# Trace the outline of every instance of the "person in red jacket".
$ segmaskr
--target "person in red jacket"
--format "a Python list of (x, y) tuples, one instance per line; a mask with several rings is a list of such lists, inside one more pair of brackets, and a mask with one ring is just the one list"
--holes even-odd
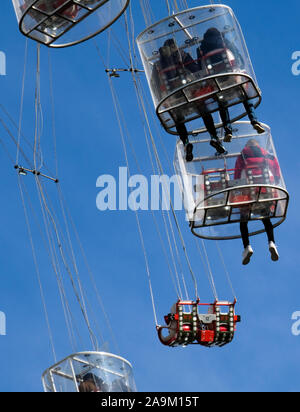
[[(271, 185), (275, 185), (279, 183), (281, 178), (280, 167), (276, 157), (264, 150), (255, 139), (250, 139), (236, 161), (235, 170), (235, 179), (247, 178), (249, 182), (250, 176), (254, 183), (256, 179), (258, 184), (266, 183)], [(248, 226), (248, 220), (249, 209), (245, 208), (243, 214), (243, 208), (241, 211), (242, 220), (240, 224), (240, 228), (244, 247), (243, 258), (243, 265), (248, 265), (254, 252), (250, 244)], [(274, 228), (270, 218), (267, 214), (262, 220), (268, 237), (270, 254), (273, 261), (279, 261), (279, 256), (274, 237)], [(267, 169), (269, 177), (269, 182), (264, 181), (264, 169)], [(263, 193), (267, 189), (262, 189), (261, 193)]]

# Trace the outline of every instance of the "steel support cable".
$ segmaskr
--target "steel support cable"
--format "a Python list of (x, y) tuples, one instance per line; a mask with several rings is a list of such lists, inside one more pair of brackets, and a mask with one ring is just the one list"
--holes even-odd
[[(188, 256), (186, 247), (178, 221), (170, 196), (169, 195), (170, 204), (175, 224), (179, 234), (183, 249), (190, 273), (194, 284), (196, 297), (198, 300), (199, 296), (198, 291), (197, 281), (192, 268), (191, 263)], [(163, 176), (164, 172), (159, 157), (155, 141), (152, 132), (147, 112), (145, 106), (144, 100), (141, 98), (141, 103), (150, 138), (154, 152), (156, 160), (158, 164), (161, 175)], [(127, 32), (128, 44), (130, 59), (131, 67), (134, 67), (133, 63), (133, 58), (131, 49), (131, 45), (129, 37), (129, 30), (126, 13), (125, 12), (126, 32)], [(134, 83), (135, 88), (138, 94), (137, 76), (132, 70), (132, 75)]]
[[(171, 256), (174, 268), (174, 270), (176, 281), (174, 277), (172, 270), (170, 272), (171, 279), (173, 283), (178, 298), (181, 298), (183, 296), (181, 288), (178, 274), (174, 254), (173, 249), (171, 243), (167, 225), (164, 214), (163, 213), (163, 218), (167, 237)], [(143, 174), (133, 146), (131, 140), (130, 136), (123, 113), (117, 98), (116, 99), (118, 105), (118, 109), (122, 123), (127, 134), (131, 150), (137, 166), (141, 174)], [(164, 243), (163, 245), (162, 238), (156, 218), (153, 210), (151, 210), (152, 215), (155, 226), (162, 245), (163, 251), (165, 251)], [(152, 157), (150, 152), (150, 158), (154, 172), (155, 173)], [(168, 266), (170, 270), (170, 268), (167, 255), (165, 254)], [(146, 136), (146, 140), (148, 144), (148, 141)], [(145, 128), (144, 130), (145, 134), (146, 132)], [(149, 147), (148, 150), (149, 152)], [(161, 199), (160, 202), (161, 204)]]
[[(143, 234), (141, 228), (140, 221), (136, 210), (135, 213), (138, 229), (140, 239), (144, 256), (147, 274), (150, 292), (151, 298), (154, 317), (155, 323), (158, 327), (158, 323), (155, 303), (152, 284), (151, 275), (147, 254), (145, 246)], [(117, 102), (115, 93), (111, 78), (109, 78), (109, 82), (111, 90), (114, 106), (115, 112), (117, 119), (119, 127), (125, 157), (127, 168), (130, 176), (130, 171), (128, 155), (121, 121), (119, 114)]]
[[(205, 244), (203, 240), (201, 240), (204, 253), (204, 258), (199, 245), (198, 239), (195, 238), (196, 246), (199, 254), (202, 261), (203, 266), (207, 268), (206, 272), (207, 272), (208, 279), (213, 293), (215, 300), (218, 300), (218, 296), (212, 271)], [(206, 265), (205, 263), (206, 261)]]
[(37, 153), (38, 148), (37, 147), (38, 142), (39, 124), (39, 119), (40, 97), (40, 45), (41, 44), (37, 43), (37, 58), (36, 77), (35, 98), (35, 124), (34, 145), (34, 151), (33, 155), (34, 169), (37, 170), (37, 163), (36, 159)]
[[(51, 264), (56, 277), (59, 293), (63, 309), (64, 316), (69, 337), (70, 343), (76, 353), (76, 342), (74, 334), (71, 326), (72, 324), (72, 316), (69, 305), (67, 297), (64, 289), (61, 271), (58, 258), (56, 252), (53, 238), (51, 238), (48, 221), (46, 218), (43, 207), (41, 210), (44, 223), (47, 239), (46, 239), (37, 217), (36, 212), (30, 200), (29, 194), (26, 192), (27, 196), (27, 200), (28, 204), (31, 209), (32, 213), (35, 218), (37, 227), (38, 227), (40, 234), (45, 246), (45, 249), (48, 253)], [(25, 184), (22, 190), (25, 191)]]
[[(27, 163), (29, 168), (33, 168), (34, 167), (32, 163), (26, 155), (24, 151), (18, 145), (18, 143), (16, 139), (4, 121), (0, 116), (0, 122), (5, 130), (12, 140), (20, 152), (21, 152), (24, 159)], [(14, 159), (12, 163), (14, 164)]]
[(35, 268), (36, 273), (40, 291), (41, 298), (45, 316), (48, 332), (50, 342), (55, 364), (57, 361), (57, 359), (53, 340), (53, 336), (52, 331), (50, 326), (49, 317), (46, 304), (44, 293), (41, 280), (40, 270), (38, 265), (36, 252), (33, 240), (31, 228), (29, 221), (23, 192), (22, 188), (21, 179), (18, 175), (18, 184), (20, 192), (25, 218), (26, 223), (32, 251)]
[(112, 339), (119, 354), (121, 353), (119, 346), (118, 346), (116, 338), (112, 328), (112, 326), (107, 313), (105, 310), (103, 302), (98, 290), (94, 276), (92, 271), (89, 265), (84, 249), (76, 227), (72, 217), (68, 208), (60, 185), (57, 185), (57, 189), (62, 203), (63, 203), (67, 215), (71, 224), (79, 246), (87, 271), (89, 275), (90, 280), (93, 286), (94, 290), (98, 303), (105, 318), (106, 323), (110, 332)]
[(48, 50), (48, 60), (49, 80), (50, 97), (51, 105), (52, 125), (52, 130), (53, 142), (54, 150), (55, 170), (55, 177), (58, 178), (58, 168), (57, 147), (57, 138), (55, 120), (55, 105), (53, 87), (53, 74), (51, 60), (50, 50)]
[[(45, 194), (41, 183), (37, 175), (35, 175), (38, 192), (41, 197), (46, 212), (53, 226), (53, 227), (61, 257), (66, 270), (70, 278), (73, 289), (81, 310), (89, 332), (91, 341), (95, 348), (97, 347), (96, 342), (95, 336), (91, 328), (86, 309), (81, 286), (81, 282), (78, 278), (78, 273), (75, 272), (76, 274), (80, 292), (80, 294), (78, 293), (73, 276), (65, 257), (56, 221), (48, 206), (48, 203), (45, 198)], [(41, 135), (40, 124), (41, 103), (40, 98), (40, 43), (37, 46), (37, 63), (36, 80), (35, 103), (35, 124), (34, 147), (34, 167), (37, 172), (37, 156), (39, 155), (41, 159), (41, 150), (40, 139)]]
[[(172, 236), (174, 246), (178, 264), (180, 269), (182, 281), (186, 296), (186, 299), (189, 300), (187, 288), (184, 275), (180, 257), (177, 245), (177, 243), (169, 211), (167, 209), (167, 215)], [(138, 90), (135, 88), (139, 108), (143, 113), (140, 100), (142, 99), (145, 104), (145, 100), (142, 94), (142, 88), (140, 84), (140, 88)], [(149, 156), (151, 159), (152, 165), (153, 163), (152, 156), (150, 148), (150, 145), (147, 136), (147, 134), (145, 134), (147, 145)], [(160, 175), (159, 166), (156, 158), (156, 163), (159, 176)], [(165, 217), (162, 213), (165, 224), (166, 230), (167, 231), (168, 231), (167, 224), (165, 221)], [(168, 196), (168, 192), (163, 185), (163, 190), (166, 194), (166, 196)], [(145, 120), (144, 116), (143, 115), (143, 124)], [(176, 272), (177, 274), (177, 270), (176, 268)], [(182, 297), (182, 292), (181, 295)]]
[[(61, 208), (64, 218), (65, 225), (67, 232), (68, 239), (74, 266), (77, 273), (78, 274), (77, 266), (71, 240), (70, 235), (69, 229), (66, 217), (64, 205), (62, 199), (62, 191), (60, 185), (57, 185), (58, 191), (58, 195), (60, 202)], [(54, 141), (56, 164), (56, 171), (58, 174), (58, 166), (56, 152), (56, 136), (55, 127), (54, 104), (54, 100), (53, 87), (52, 74), (50, 60), (50, 53), (49, 56), (49, 70), (51, 78), (50, 83), (51, 96), (52, 104), (52, 112), (53, 126), (52, 124)], [(101, 304), (102, 310), (108, 322), (108, 318), (106, 312), (105, 314), (104, 308), (98, 293), (95, 282), (94, 281), (93, 286), (97, 293), (98, 300)], [(85, 260), (87, 266), (87, 261), (85, 256), (83, 250), (81, 243), (79, 244), (80, 248)], [(98, 333), (103, 343), (104, 339), (99, 327), (98, 328)], [(83, 297), (83, 292), (81, 288), (81, 294)], [(76, 231), (77, 239), (79, 239), (77, 232)], [(110, 330), (112, 330), (111, 325), (109, 325)], [(96, 322), (97, 324), (97, 319), (94, 315)], [(73, 227), (74, 229), (74, 223), (72, 220)], [(78, 281), (80, 286), (82, 284)], [(87, 272), (91, 275), (90, 271)], [(91, 308), (90, 306), (89, 304), (89, 308)]]
[(28, 44), (28, 38), (26, 38), (25, 44), (24, 63), (23, 73), (22, 84), (21, 98), (20, 107), (19, 122), (18, 131), (17, 146), (16, 159), (16, 163), (14, 164), (18, 165), (19, 163), (19, 150), (21, 138), (22, 121), (23, 115), (24, 94), (25, 90), (26, 68), (27, 66)]
[[(174, 255), (167, 224), (164, 214), (162, 214), (166, 233), (170, 252), (175, 274), (175, 279), (172, 271), (169, 265), (168, 259), (165, 247), (163, 242), (158, 223), (153, 210), (151, 209), (152, 216), (162, 247), (167, 263), (169, 270), (170, 276), (173, 283), (174, 288), (179, 299), (183, 296), (181, 288), (178, 274)], [(119, 112), (122, 117), (123, 124), (128, 137), (128, 140), (130, 145), (131, 151), (135, 160), (137, 167), (141, 174), (143, 174), (135, 151), (131, 141), (130, 134), (127, 127), (122, 110), (118, 101), (118, 108)], [(145, 127), (144, 132), (146, 137), (147, 147), (148, 150), (153, 172), (155, 175), (155, 170), (150, 150), (149, 144), (146, 133)], [(161, 199), (159, 204), (162, 205)]]
[[(173, 262), (175, 274), (177, 281), (177, 286), (171, 269), (170, 274), (178, 298), (183, 296), (180, 284), (177, 270), (174, 256), (171, 244), (166, 222), (165, 220), (165, 216), (163, 215), (164, 222), (168, 239), (170, 251)], [(124, 120), (124, 115), (120, 106), (118, 99), (116, 97), (116, 101), (118, 106), (118, 111), (120, 115), (121, 120), (128, 138), (131, 150), (132, 153), (139, 171), (142, 173), (141, 167), (140, 167), (135, 150), (132, 143), (125, 119)], [(156, 218), (153, 210), (151, 210), (152, 215), (156, 229), (162, 245), (163, 251), (165, 251), (164, 245), (162, 241), (162, 238)], [(153, 161), (152, 159), (150, 147), (146, 134), (146, 128), (143, 119), (142, 121), (144, 127), (144, 131), (146, 138), (147, 146), (149, 155), (154, 173), (155, 174)], [(165, 253), (166, 258), (168, 267), (170, 268), (167, 256)], [(139, 105), (140, 113), (142, 112)], [(140, 104), (138, 100), (138, 104)], [(142, 120), (142, 115), (141, 116)]]
[[(200, 255), (203, 266), (208, 276), (209, 281), (212, 288), (213, 293), (215, 297), (217, 297), (217, 293), (214, 281), (213, 275), (211, 270), (209, 261), (207, 253), (204, 242), (203, 245), (203, 249), (205, 250), (206, 264), (198, 244), (197, 242), (197, 247)], [(169, 165), (170, 169), (172, 169), (172, 166), (165, 146), (159, 129), (157, 127), (157, 132), (160, 138), (161, 144), (164, 150), (167, 161)], [(147, 103), (147, 101), (144, 97), (144, 101), (146, 101)], [(152, 118), (153, 119), (154, 118), (154, 114)], [(142, 89), (141, 92), (143, 91)]]
[(147, 26), (147, 27), (151, 26), (152, 22), (152, 10), (150, 4), (148, 0), (140, 0), (140, 5), (144, 19), (145, 23)]
[[(153, 135), (150, 126), (147, 114), (145, 110), (145, 104), (142, 93), (140, 93), (140, 89), (137, 83), (137, 78), (139, 81), (139, 78), (133, 70), (131, 72), (136, 93), (137, 97), (138, 105), (140, 110), (143, 114), (144, 121), (142, 121), (145, 129), (147, 125), (150, 138), (153, 144)], [(134, 68), (134, 63), (132, 49), (129, 36), (129, 27), (127, 17), (127, 13), (125, 13), (125, 19), (127, 36), (129, 52), (130, 57), (131, 67)], [(160, 175), (164, 176), (161, 166), (157, 152), (156, 152), (155, 156), (158, 169), (162, 170), (161, 171)], [(152, 159), (151, 152), (148, 141), (146, 132), (145, 134), (148, 151), (150, 159), (153, 165)], [(194, 281), (195, 289), (197, 297), (198, 297), (197, 287), (197, 283), (195, 278), (192, 272), (192, 276)], [(186, 294), (188, 296), (187, 290), (183, 273), (182, 270), (182, 278)], [(131, 15), (131, 20), (132, 32), (134, 32), (134, 22)], [(168, 214), (169, 221), (170, 223), (170, 227), (172, 231), (175, 240), (175, 238), (172, 225), (171, 225), (169, 213)], [(174, 209), (169, 195), (170, 204), (173, 212), (174, 212)], [(175, 246), (177, 250), (177, 245), (174, 239)], [(187, 254), (185, 249), (185, 256), (187, 259)], [(191, 265), (189, 264), (189, 268), (191, 271)], [(136, 54), (134, 53), (134, 57), (136, 58)], [(134, 46), (133, 48), (135, 53)], [(165, 192), (168, 194), (168, 191)], [(179, 254), (176, 255), (179, 256)], [(189, 260), (188, 258), (188, 264)], [(177, 268), (176, 271), (177, 274)]]
[[(145, 137), (148, 153), (152, 166), (153, 173), (160, 175), (159, 170), (159, 166), (156, 160), (157, 172), (155, 169), (153, 160), (149, 141), (142, 109), (140, 100), (141, 96), (137, 93), (137, 100), (141, 118), (141, 120), (144, 126), (145, 133)], [(183, 286), (185, 291), (186, 297), (188, 300), (188, 294), (181, 263), (178, 249), (176, 239), (171, 221), (170, 214), (168, 210), (166, 210), (168, 220), (173, 242), (178, 263), (180, 268)], [(172, 245), (171, 243), (169, 231), (167, 222), (165, 216), (162, 209), (162, 215), (164, 223), (166, 234), (168, 239), (169, 247), (172, 258), (180, 296), (178, 297), (182, 298), (183, 294), (181, 288), (177, 269)], [(163, 183), (163, 191), (166, 192), (165, 188)], [(162, 207), (162, 202), (160, 199), (160, 204)], [(166, 197), (169, 194), (166, 193)]]
[(14, 161), (14, 160), (9, 151), (3, 140), (0, 137), (0, 143), (4, 151), (5, 152), (12, 163), (13, 165)]
[[(21, 149), (22, 144), (20, 143), (18, 146), (17, 138), (15, 138), (13, 134), (10, 130), (3, 118), (1, 118), (0, 121), (18, 150), (22, 155), (28, 164), (28, 167), (32, 169), (33, 171), (34, 167), (33, 164), (25, 154), (25, 150)], [(7, 110), (4, 105), (0, 103), (0, 107), (10, 122), (17, 131), (18, 133), (19, 127)], [(22, 138), (23, 141), (27, 144), (33, 154), (33, 152), (34, 148), (30, 141), (25, 137), (21, 130), (20, 134)], [(53, 172), (49, 169), (45, 163), (43, 163), (43, 166), (46, 171), (52, 176), (53, 176)], [(16, 165), (15, 161), (13, 161), (13, 165)]]
[[(120, 116), (120, 109), (117, 100), (116, 95), (114, 92), (113, 94), (114, 90), (112, 87), (112, 83), (110, 83), (111, 90), (112, 92), (112, 96), (115, 107), (115, 112), (116, 112), (120, 130), (121, 134), (121, 136), (124, 136), (121, 119)], [(149, 265), (147, 269), (147, 255), (145, 255), (145, 250), (143, 250), (146, 263), (146, 268), (148, 276), (148, 281), (150, 272), (149, 267)], [(96, 46), (99, 55), (103, 65), (106, 70), (106, 66), (103, 58), (98, 47)], [(154, 316), (156, 320), (156, 326), (157, 324), (157, 318), (156, 314), (155, 305), (154, 306)], [(133, 149), (133, 154), (136, 160), (137, 164), (139, 164), (138, 163), (135, 152)], [(152, 210), (153, 219), (154, 217), (156, 228), (157, 224), (154, 215), (153, 211)], [(174, 283), (175, 288), (177, 295), (179, 295), (176, 287), (176, 283)], [(153, 291), (152, 293), (152, 305), (154, 304)], [(138, 223), (138, 229), (140, 228), (139, 224), (138, 217), (136, 214), (136, 216)], [(141, 239), (142, 247), (144, 244), (143, 239), (142, 237)], [(152, 283), (150, 286), (150, 293), (152, 290)], [(173, 280), (172, 273), (173, 272), (170, 272), (172, 280)], [(139, 231), (140, 237), (141, 237), (141, 233)], [(161, 236), (159, 233), (159, 237), (161, 238)], [(151, 275), (150, 277), (150, 283), (151, 281)], [(122, 123), (126, 124), (125, 122)]]
[[(210, 282), (214, 296), (217, 298), (217, 291), (212, 271), (210, 265), (205, 244), (202, 239), (202, 244), (205, 256), (206, 264), (206, 265), (203, 263), (204, 267), (204, 268), (207, 267), (208, 269), (209, 282)], [(230, 286), (233, 291), (233, 288), (231, 280), (224, 261), (223, 257), (220, 255), (221, 256), (221, 260), (225, 269), (225, 272), (229, 281)], [(158, 129), (158, 133), (160, 137), (161, 143), (163, 147), (167, 160), (170, 166), (170, 160), (166, 149), (162, 139), (160, 131)], [(144, 102), (147, 101), (143, 96), (143, 88), (140, 81), (139, 77), (137, 75), (140, 86), (140, 95)], [(202, 262), (204, 262), (198, 243), (197, 242), (197, 247), (199, 251), (202, 261)]]
[[(63, 264), (69, 276), (74, 293), (82, 313), (83, 317), (88, 329), (91, 341), (94, 345), (94, 334), (90, 326), (90, 325), (81, 288), (80, 290), (80, 294), (77, 290), (73, 276), (70, 268), (67, 262), (63, 249), (63, 244), (66, 241), (61, 241), (59, 234), (59, 232), (55, 218), (53, 215), (54, 212), (51, 213), (49, 206), (45, 198), (44, 190), (41, 184), (39, 186), (39, 192), (40, 196), (41, 206), (44, 207), (51, 226), (52, 226), (54, 232), (55, 238), (55, 243), (57, 244)], [(96, 348), (96, 345), (93, 346)]]
[[(62, 197), (61, 195), (62, 191), (60, 186), (61, 185), (57, 184), (58, 192), (58, 196), (60, 204), (60, 209), (61, 209), (64, 222), (65, 229), (69, 246), (69, 249), (71, 254), (71, 258), (79, 287), (80, 292), (84, 306), (86, 312), (87, 312), (86, 307), (85, 301), (86, 302), (92, 312), (94, 313), (92, 308), (82, 286), (81, 280), (80, 280), (78, 267), (75, 255), (73, 244), (71, 239), (71, 235), (67, 217), (64, 205), (62, 201)], [(101, 340), (103, 344), (104, 343), (104, 339), (99, 327), (98, 323), (97, 318), (98, 317), (94, 316), (94, 321), (98, 330), (99, 335)], [(84, 300), (84, 296), (85, 294), (85, 298)]]
[(59, 257), (57, 253), (57, 247), (56, 249), (57, 242), (53, 233), (53, 230), (51, 230), (52, 225), (49, 216), (46, 211), (42, 201), (40, 194), (38, 190), (38, 193), (42, 214), (44, 222), (45, 230), (47, 234), (50, 247), (52, 253), (52, 257), (54, 261), (53, 266), (54, 272), (56, 276), (59, 292), (63, 299), (62, 305), (64, 310), (64, 304), (66, 308), (66, 314), (65, 318), (66, 324), (70, 325), (70, 329), (72, 338), (70, 340), (72, 346), (76, 347), (77, 343), (75, 337), (74, 328), (80, 341), (83, 342), (82, 338), (76, 325), (69, 303), (67, 295), (64, 284), (62, 272), (60, 265)]
[(178, 5), (177, 0), (173, 0), (174, 4), (174, 9), (175, 7), (176, 12), (179, 12), (179, 8)]
[[(135, 91), (136, 93), (138, 105), (140, 113), (140, 117), (144, 128), (144, 133), (146, 141), (147, 148), (150, 160), (152, 165), (152, 169), (155, 175), (155, 169), (152, 157), (149, 140), (147, 134), (147, 126), (146, 126), (142, 108), (140, 100), (142, 99), (145, 103), (145, 99), (143, 96), (143, 90), (141, 85), (139, 81), (140, 87), (139, 89), (135, 87)], [(182, 281), (184, 288), (187, 300), (189, 299), (186, 285), (180, 258), (174, 233), (173, 226), (171, 223), (170, 214), (167, 209), (167, 214), (173, 241), (178, 262), (181, 273)], [(134, 57), (135, 65), (137, 68), (137, 57), (135, 47), (134, 22), (132, 14), (132, 10), (130, 8), (130, 17), (132, 37), (132, 49), (133, 49), (132, 53)], [(172, 256), (173, 256), (173, 249), (170, 242), (168, 227), (166, 222), (164, 213), (162, 213), (163, 218), (166, 232), (167, 235)], [(175, 262), (174, 264), (176, 277), (178, 279), (178, 275), (177, 270)], [(156, 161), (158, 174), (159, 174), (159, 167)], [(179, 290), (181, 289), (179, 280), (178, 280)], [(130, 42), (128, 37), (128, 43), (130, 48)], [(182, 297), (182, 292), (180, 292), (180, 293)], [(128, 35), (129, 37), (129, 33), (127, 31)], [(140, 80), (138, 75), (138, 80)], [(175, 261), (173, 257), (174, 263)]]
[(237, 296), (235, 292), (231, 278), (225, 262), (225, 260), (222, 252), (218, 241), (216, 241), (216, 244), (220, 257), (228, 282), (232, 292), (234, 299), (237, 300)]
[(55, 234), (56, 240), (62, 261), (67, 272), (69, 276), (74, 293), (82, 313), (85, 322), (88, 329), (92, 345), (96, 349), (98, 347), (96, 338), (91, 328), (88, 316), (83, 302), (82, 301), (82, 297), (78, 291), (76, 285), (72, 272), (66, 260), (62, 244), (57, 227), (57, 225), (50, 210), (49, 209), (40, 180), (38, 176), (35, 177), (37, 187), (39, 192), (41, 196), (42, 202), (48, 215), (50, 220)]
[[(20, 150), (21, 144), (16, 142), (17, 141), (12, 134), (4, 122), (3, 119), (0, 119), (1, 122), (9, 135), (15, 144), (16, 144), (18, 153), (20, 153), (21, 152), (23, 156), (32, 168), (32, 164), (23, 152), (21, 148)], [(14, 160), (10, 154), (4, 143), (3, 143), (1, 139), (0, 141), (2, 145), (13, 165), (15, 164)], [(37, 260), (35, 251), (33, 251), (33, 256), (35, 265), (37, 262)], [(51, 261), (53, 268), (54, 269), (55, 264), (53, 264), (53, 261), (49, 253), (50, 253), (48, 249), (48, 251), (49, 257)], [(43, 306), (45, 307), (45, 300), (42, 292), (42, 294), (41, 294)], [(48, 317), (46, 317), (46, 321), (48, 330), (50, 326)], [(26, 223), (28, 220), (28, 225), (29, 223), (29, 219), (28, 214), (27, 212), (27, 217), (25, 213), (25, 218), (27, 218)], [(25, 200), (23, 194), (24, 193), (21, 193), (22, 198), (23, 199), (25, 204)], [(31, 233), (31, 230), (28, 229), (28, 232)], [(25, 186), (24, 185), (23, 190), (24, 191), (25, 190)], [(19, 159), (19, 155), (17, 155), (18, 160)], [(28, 197), (29, 199), (29, 195), (27, 195)], [(31, 205), (32, 211), (33, 209)], [(39, 228), (40, 230), (40, 226), (38, 226)], [(41, 285), (40, 283), (40, 287), (41, 289)], [(10, 120), (12, 121), (11, 117)], [(47, 246), (46, 249), (47, 251)]]
[(39, 198), (41, 210), (44, 222), (45, 230), (48, 237), (49, 246), (51, 250), (54, 262), (54, 272), (56, 276), (58, 288), (60, 293), (63, 297), (63, 309), (64, 307), (64, 302), (68, 316), (65, 317), (66, 324), (70, 324), (71, 336), (75, 338), (70, 340), (72, 346), (72, 344), (76, 347), (76, 342), (75, 335), (73, 329), (75, 329), (78, 337), (81, 342), (82, 338), (76, 326), (76, 323), (72, 314), (64, 285), (62, 271), (60, 267), (59, 256), (58, 258), (56, 247), (57, 243), (54, 233), (53, 235), (53, 230), (51, 230), (52, 225), (49, 216), (46, 211), (42, 201), (40, 192), (37, 190)]
[(165, 0), (168, 13), (169, 17), (171, 14), (171, 8), (169, 2), (169, 0)]
[(60, 254), (62, 261), (71, 281), (72, 286), (78, 303), (82, 313), (85, 322), (89, 332), (91, 341), (94, 345), (94, 349), (99, 345), (95, 345), (96, 339), (94, 340), (95, 335), (92, 330), (89, 320), (84, 299), (80, 280), (76, 275), (79, 288), (79, 293), (78, 291), (75, 285), (76, 285), (74, 278), (72, 274), (72, 271), (69, 266), (64, 252), (63, 244), (65, 244), (64, 238), (63, 241), (59, 234), (59, 230), (57, 226), (57, 219), (55, 219), (54, 212), (50, 212), (49, 204), (46, 199), (43, 186), (39, 183), (40, 193), (43, 201), (42, 201), (54, 231), (56, 241)]
[[(41, 147), (41, 139), (43, 128), (43, 115), (41, 103), (41, 98), (40, 91), (41, 81), (40, 65), (41, 59), (40, 44), (37, 44), (37, 59), (36, 76), (35, 99), (35, 123), (34, 146), (34, 152), (33, 156), (34, 166), (35, 171), (39, 171), (43, 165), (43, 159)], [(39, 167), (37, 164), (37, 156), (39, 159)]]
[[(188, 266), (194, 284), (195, 290), (196, 298), (199, 298), (198, 292), (198, 288), (196, 278), (192, 268), (190, 260), (188, 256), (186, 245), (182, 234), (176, 214), (171, 199), (170, 194), (169, 196), (170, 203), (172, 214), (174, 219), (175, 225), (179, 234), (180, 239), (184, 253)], [(163, 168), (161, 163), (159, 157), (156, 145), (151, 129), (147, 112), (146, 111), (144, 102), (142, 99), (141, 103), (146, 122), (149, 132), (150, 138), (155, 156), (156, 160), (158, 164), (161, 176), (165, 175), (164, 174)], [(137, 89), (136, 77), (134, 72), (132, 74), (134, 81), (135, 86)]]

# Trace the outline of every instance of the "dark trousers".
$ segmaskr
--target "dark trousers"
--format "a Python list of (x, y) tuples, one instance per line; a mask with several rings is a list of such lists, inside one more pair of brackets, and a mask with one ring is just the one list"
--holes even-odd
[(175, 125), (178, 135), (179, 133), (180, 138), (185, 146), (187, 145), (189, 141), (187, 128), (186, 127), (184, 123), (176, 123)]
[[(268, 241), (271, 242), (271, 241), (275, 243), (274, 234), (274, 228), (270, 218), (264, 218), (262, 221), (265, 227), (266, 232), (268, 237)], [(240, 223), (240, 229), (244, 246), (244, 248), (247, 248), (250, 244), (249, 238), (248, 223), (247, 221)]]
[[(206, 128), (211, 137), (212, 138), (217, 139), (217, 133), (213, 117), (210, 113), (203, 113), (202, 116), (203, 121)], [(223, 126), (226, 132), (232, 132), (232, 129), (231, 122), (228, 109), (223, 107), (220, 107), (220, 111), (219, 109), (221, 119), (223, 124)], [(185, 146), (188, 142), (188, 133), (185, 124), (180, 122), (176, 122), (175, 126), (178, 133)]]
[(257, 122), (258, 120), (255, 111), (254, 105), (247, 100), (243, 102), (244, 106), (250, 121), (252, 124)]

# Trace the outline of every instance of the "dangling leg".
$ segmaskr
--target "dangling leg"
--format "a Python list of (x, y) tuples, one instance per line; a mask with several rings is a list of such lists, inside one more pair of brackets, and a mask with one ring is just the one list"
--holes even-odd
[(220, 154), (226, 154), (226, 151), (219, 139), (217, 135), (217, 133), (212, 115), (208, 113), (206, 113), (202, 115), (203, 121), (206, 128), (211, 137), (210, 145), (216, 149), (219, 155)]
[(191, 162), (193, 159), (193, 146), (190, 142), (189, 144), (188, 132), (184, 123), (176, 123), (175, 125), (178, 135), (179, 133), (180, 138), (184, 145), (186, 150), (186, 160), (187, 162)]
[(274, 232), (274, 228), (270, 218), (264, 218), (263, 221), (268, 238), (269, 245), (269, 249), (271, 254), (271, 259), (274, 261), (278, 261), (279, 259), (279, 254), (275, 243)]
[(223, 107), (220, 103), (220, 107), (219, 111), (220, 115), (223, 125), (225, 131), (225, 135), (224, 142), (228, 143), (231, 142), (233, 136), (232, 135), (232, 128), (231, 121), (228, 108)]
[(244, 251), (242, 257), (242, 264), (244, 265), (248, 265), (254, 252), (250, 244), (249, 238), (248, 223), (247, 221), (242, 221), (240, 224), (240, 229), (242, 237), (244, 247)]
[(258, 133), (259, 134), (261, 134), (265, 132), (265, 130), (261, 124), (258, 120), (256, 115), (254, 105), (247, 100), (246, 99), (243, 103), (246, 111), (248, 115), (250, 121), (253, 127)]

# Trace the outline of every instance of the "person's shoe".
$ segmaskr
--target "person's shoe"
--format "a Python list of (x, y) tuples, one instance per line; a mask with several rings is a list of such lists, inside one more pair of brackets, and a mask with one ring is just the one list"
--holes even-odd
[(242, 264), (244, 265), (248, 265), (250, 262), (252, 256), (254, 252), (251, 246), (250, 245), (246, 247), (243, 253), (242, 259), (243, 258)]
[(188, 143), (186, 147), (186, 161), (189, 162), (193, 161), (194, 156), (193, 155), (193, 145), (190, 143)]
[(255, 130), (256, 130), (258, 134), (262, 134), (266, 131), (265, 130), (262, 125), (258, 122), (256, 121), (257, 122), (253, 122), (252, 125)]
[(232, 131), (228, 129), (229, 130), (225, 130), (225, 134), (224, 141), (225, 143), (229, 143), (231, 142), (233, 137), (232, 132)]
[(279, 254), (276, 246), (274, 242), (270, 242), (269, 245), (269, 250), (271, 254), (271, 257), (272, 261), (277, 262), (279, 259)]
[(225, 154), (227, 153), (225, 149), (221, 143), (219, 139), (211, 139), (210, 144), (210, 145), (216, 149), (218, 154), (220, 155)]

